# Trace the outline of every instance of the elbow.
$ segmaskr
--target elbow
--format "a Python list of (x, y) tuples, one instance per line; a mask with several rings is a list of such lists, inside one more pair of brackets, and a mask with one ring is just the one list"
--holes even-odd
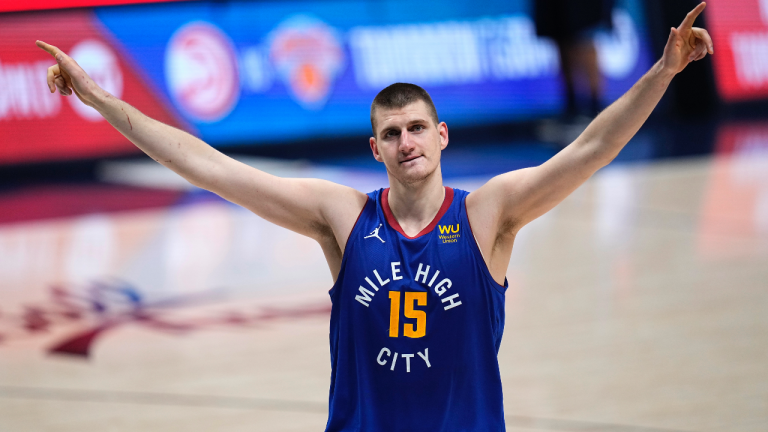
[(207, 189), (207, 187), (202, 182), (197, 179), (193, 178), (186, 178), (187, 181), (193, 186), (203, 189)]
[(585, 151), (586, 155), (585, 159), (594, 164), (596, 170), (606, 166), (612, 162), (618, 155), (623, 146), (622, 144), (601, 140), (597, 140), (586, 143), (583, 150)]
[(610, 152), (609, 154), (601, 155), (597, 158), (596, 162), (598, 165), (598, 169), (606, 166), (610, 164), (617, 157), (619, 152), (615, 152)]
[(173, 167), (169, 167), (177, 174), (193, 186), (202, 189), (212, 191), (213, 184), (212, 186), (210, 179), (200, 175), (195, 175), (195, 173), (184, 172), (183, 170), (175, 169)]
[(193, 176), (182, 176), (186, 180), (193, 186), (202, 189), (218, 194), (217, 189), (215, 182), (210, 180), (203, 177)]

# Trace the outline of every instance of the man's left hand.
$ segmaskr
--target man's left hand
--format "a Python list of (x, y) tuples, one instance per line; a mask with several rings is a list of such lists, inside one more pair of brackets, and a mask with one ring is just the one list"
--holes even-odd
[(713, 45), (711, 37), (705, 29), (692, 26), (695, 20), (698, 16), (706, 7), (706, 3), (702, 2), (696, 8), (689, 12), (681, 24), (678, 28), (671, 28), (670, 36), (664, 50), (664, 52), (661, 62), (663, 68), (671, 73), (676, 74), (683, 70), (690, 62), (699, 60), (705, 57), (707, 53), (713, 54)]

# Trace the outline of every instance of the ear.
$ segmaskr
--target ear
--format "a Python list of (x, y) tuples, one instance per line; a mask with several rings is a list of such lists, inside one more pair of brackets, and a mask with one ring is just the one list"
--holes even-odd
[(376, 139), (375, 137), (370, 137), (369, 140), (370, 147), (372, 151), (374, 158), (379, 162), (383, 162), (383, 161), (380, 154), (378, 150)]
[(449, 141), (448, 130), (447, 124), (445, 122), (441, 122), (438, 126), (438, 132), (440, 136), (441, 142), (441, 150), (445, 149), (447, 146)]

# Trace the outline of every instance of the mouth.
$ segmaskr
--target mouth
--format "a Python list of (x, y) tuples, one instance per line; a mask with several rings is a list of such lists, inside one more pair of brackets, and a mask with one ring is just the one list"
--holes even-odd
[(412, 161), (421, 157), (423, 156), (413, 156), (406, 159), (400, 161), (400, 165), (401, 164)]

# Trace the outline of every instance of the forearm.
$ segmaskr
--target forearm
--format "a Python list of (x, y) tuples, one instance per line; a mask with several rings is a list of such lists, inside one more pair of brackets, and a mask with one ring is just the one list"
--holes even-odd
[(637, 132), (647, 119), (662, 97), (675, 74), (663, 68), (660, 60), (627, 92), (595, 118), (574, 144), (580, 146), (604, 166), (617, 156), (620, 151)]
[(184, 131), (165, 124), (146, 116), (137, 109), (125, 102), (103, 91), (94, 103), (94, 107), (109, 123), (134, 144), (153, 159), (174, 171), (195, 185), (209, 189), (210, 171), (217, 159), (225, 156), (201, 140)]

